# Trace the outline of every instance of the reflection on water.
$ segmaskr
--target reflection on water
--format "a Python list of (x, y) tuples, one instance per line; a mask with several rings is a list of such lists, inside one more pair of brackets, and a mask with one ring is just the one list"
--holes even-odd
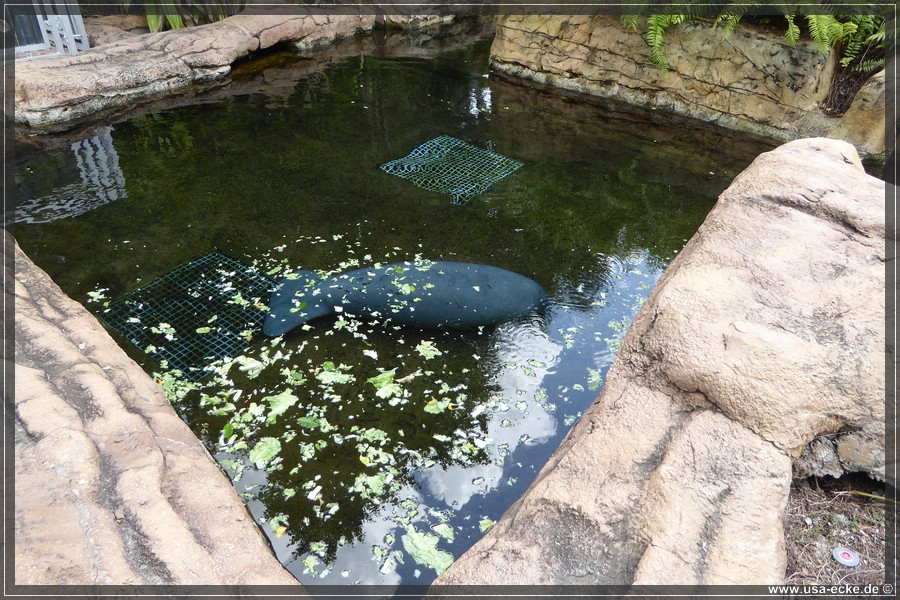
[[(125, 181), (111, 134), (112, 127), (102, 127), (98, 135), (72, 143), (70, 147), (75, 161), (74, 167), (80, 180), (56, 187), (47, 194), (35, 197), (30, 188), (30, 178), (17, 178), (17, 195), (24, 200), (16, 204), (15, 223), (47, 223), (55, 220), (74, 217), (86, 213), (106, 204), (127, 196)], [(43, 174), (31, 169), (30, 176), (40, 178)]]
[(551, 372), (561, 349), (559, 344), (551, 340), (539, 321), (505, 323), (499, 326), (493, 336), (490, 362), (497, 365), (494, 375), (496, 405), (487, 409), (486, 436), (489, 463), (471, 466), (453, 465), (446, 468), (426, 470), (421, 478), (433, 498), (454, 509), (463, 508), (476, 494), (484, 496), (497, 489), (504, 480), (504, 463), (520, 444), (543, 444), (557, 432), (556, 418), (542, 406), (539, 390), (546, 374)]
[[(455, 37), (452, 50), (425, 55), (411, 46), (406, 57), (355, 42), (331, 53), (338, 61), (281, 54), (242, 67), (232, 81), (203, 97), (216, 103), (175, 107), (117, 124), (114, 133), (119, 170), (95, 150), (96, 182), (112, 181), (118, 198), (70, 219), (23, 221), (15, 231), (21, 247), (69, 294), (100, 315), (104, 308), (97, 289), (114, 299), (215, 248), (276, 278), (288, 269), (337, 270), (423, 258), (490, 264), (530, 277), (548, 291), (551, 305), (543, 316), (471, 331), (420, 331), (382, 322), (359, 323), (341, 316), (320, 319), (277, 340), (260, 339), (200, 389), (187, 389), (175, 406), (233, 480), (280, 559), (303, 583), (424, 584), (478, 540), (528, 487), (581, 413), (596, 397), (626, 329), (668, 263), (698, 227), (718, 195), (764, 146), (691, 121), (677, 120), (497, 78), (488, 71), (489, 39), (463, 44)], [(464, 206), (380, 171), (377, 166), (442, 133), (526, 163)], [(21, 207), (62, 192), (80, 172), (68, 143), (60, 149), (26, 154), (17, 171)], [(120, 340), (133, 358), (152, 371), (153, 362)], [(42, 173), (39, 186), (27, 169)]]

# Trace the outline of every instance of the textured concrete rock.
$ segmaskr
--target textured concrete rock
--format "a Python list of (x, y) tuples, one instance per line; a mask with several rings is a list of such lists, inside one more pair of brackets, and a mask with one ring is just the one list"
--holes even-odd
[(73, 55), (17, 62), (15, 82), (15, 123), (49, 131), (58, 131), (132, 105), (189, 88), (193, 83), (220, 78), (229, 72), (234, 61), (255, 51), (288, 41), (303, 48), (315, 47), (372, 28), (374, 16), (283, 15), (275, 14), (239, 14), (215, 23), (154, 34), (136, 35)]
[[(561, 16), (511, 15), (498, 17), (497, 32), (491, 52), (492, 68), (502, 73), (535, 80), (578, 91), (665, 109), (729, 127), (785, 140), (823, 135), (836, 125), (818, 109), (827, 94), (834, 67), (834, 56), (819, 53), (811, 43), (800, 41), (793, 47), (782, 36), (765, 34), (743, 27), (736, 28), (724, 42), (720, 32), (703, 23), (688, 22), (667, 31), (665, 50), (671, 70), (664, 73), (649, 65), (646, 43), (639, 34), (625, 31), (617, 16)], [(884, 155), (884, 143), (877, 144), (878, 131), (883, 135), (884, 105), (882, 101), (880, 122), (848, 119), (846, 127), (854, 130), (846, 136), (863, 153)]]
[(828, 133), (829, 137), (845, 140), (853, 144), (859, 149), (870, 154), (885, 154), (885, 114), (886, 106), (885, 71), (882, 70), (869, 79), (855, 97), (850, 107), (844, 115), (834, 123)]
[(786, 564), (782, 525), (795, 458), (821, 456), (820, 468), (840, 473), (851, 466), (877, 477), (884, 477), (884, 245), (885, 183), (865, 174), (852, 145), (818, 137), (791, 142), (758, 157), (721, 196), (708, 218), (659, 281), (629, 330), (599, 398), (588, 409), (526, 493), (485, 536), (437, 579), (436, 584), (760, 584), (782, 582)]
[(115, 16), (92, 17), (85, 17), (84, 22), (85, 30), (88, 36), (90, 47), (97, 47), (135, 36), (148, 31), (146, 17), (134, 15), (113, 15)]
[(89, 312), (68, 297), (15, 246), (15, 584), (133, 584), (276, 584), (297, 586), (296, 580), (280, 565), (228, 480), (184, 422), (177, 416), (159, 386), (124, 353)]

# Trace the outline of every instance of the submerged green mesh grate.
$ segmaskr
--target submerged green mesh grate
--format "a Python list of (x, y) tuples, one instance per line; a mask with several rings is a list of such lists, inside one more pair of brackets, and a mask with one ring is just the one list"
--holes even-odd
[(417, 186), (428, 190), (451, 195), (455, 204), (462, 204), (467, 202), (473, 197), (485, 191), (489, 186), (516, 171), (524, 163), (498, 153), (480, 148), (448, 135), (441, 135), (413, 149), (407, 156), (383, 164), (379, 167), (386, 172), (409, 180)]
[(165, 368), (178, 369), (189, 379), (198, 380), (208, 374), (207, 365), (218, 359), (239, 355), (248, 348), (250, 336), (261, 329), (269, 294), (275, 283), (243, 263), (217, 252), (213, 252), (178, 267), (147, 285), (111, 302), (101, 316), (108, 326), (119, 333)]

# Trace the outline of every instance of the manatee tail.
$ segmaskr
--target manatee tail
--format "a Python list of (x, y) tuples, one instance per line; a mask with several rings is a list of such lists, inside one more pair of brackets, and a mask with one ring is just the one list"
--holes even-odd
[(302, 270), (282, 279), (276, 286), (269, 301), (269, 310), (263, 325), (263, 334), (270, 336), (278, 336), (310, 320), (333, 313), (334, 308), (321, 293), (319, 285), (323, 282), (316, 272)]

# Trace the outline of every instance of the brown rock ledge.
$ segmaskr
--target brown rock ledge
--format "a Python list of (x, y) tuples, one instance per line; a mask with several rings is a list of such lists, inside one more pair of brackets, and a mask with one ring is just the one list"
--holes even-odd
[(836, 63), (835, 55), (818, 52), (812, 42), (802, 40), (791, 46), (781, 34), (772, 34), (747, 27), (737, 27), (726, 40), (707, 23), (687, 22), (667, 30), (665, 52), (669, 59), (669, 71), (663, 72), (651, 66), (647, 57), (647, 44), (641, 35), (626, 31), (618, 17), (605, 15), (505, 15), (498, 17), (491, 57), (492, 69), (508, 75), (530, 79), (571, 90), (664, 110), (783, 141), (825, 135), (849, 141), (861, 154), (884, 158), (885, 103), (883, 74), (874, 76), (873, 83), (862, 91), (844, 118), (828, 118), (820, 108), (826, 99)]
[(15, 581), (17, 585), (207, 584), (238, 585), (261, 584), (299, 585), (279, 563), (231, 484), (186, 424), (176, 414), (159, 386), (117, 346), (101, 325), (85, 308), (69, 298), (15, 246)]
[(862, 470), (884, 479), (885, 385), (885, 183), (864, 173), (855, 149), (846, 142), (817, 138), (794, 141), (759, 156), (721, 196), (706, 220), (661, 278), (628, 331), (601, 395), (587, 410), (531, 486), (483, 539), (458, 559), (435, 584), (766, 584), (783, 582), (786, 563), (782, 524), (792, 476), (792, 461), (801, 456), (814, 464), (816, 453), (803, 450), (825, 437), (837, 447), (829, 466), (834, 470)]
[(15, 64), (15, 122), (37, 130), (61, 131), (88, 120), (95, 120), (113, 111), (189, 88), (192, 84), (221, 78), (230, 71), (232, 63), (250, 53), (283, 42), (290, 42), (301, 48), (312, 48), (371, 29), (375, 21), (375, 16), (302, 14), (296, 6), (293, 15), (279, 14), (279, 8), (275, 6), (269, 9), (255, 8), (252, 14), (239, 14), (214, 23), (183, 29), (129, 36), (77, 54), (19, 61)]

